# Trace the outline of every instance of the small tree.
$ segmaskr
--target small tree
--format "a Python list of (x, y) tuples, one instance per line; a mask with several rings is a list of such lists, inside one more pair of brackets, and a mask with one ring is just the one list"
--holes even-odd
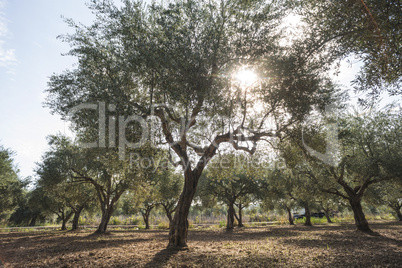
[(66, 230), (66, 223), (73, 215), (72, 230), (78, 229), (78, 221), (81, 213), (95, 198), (95, 192), (86, 185), (78, 185), (73, 183), (70, 176), (69, 163), (67, 159), (66, 151), (70, 145), (70, 141), (66, 138), (62, 136), (49, 136), (49, 144), (51, 149), (43, 155), (42, 162), (37, 164), (36, 174), (37, 173), (39, 177), (37, 183), (37, 187), (43, 191), (45, 200), (46, 208), (59, 216), (62, 221), (62, 230)]
[(290, 225), (294, 225), (293, 217), (292, 213), (292, 209), (297, 206), (297, 200), (295, 197), (294, 188), (295, 190), (295, 183), (291, 176), (290, 170), (283, 169), (281, 170), (277, 169), (273, 169), (268, 171), (263, 182), (262, 192), (261, 190), (262, 205), (264, 209), (273, 209), (277, 208), (282, 209), (286, 211), (288, 215), (288, 220)]
[(181, 175), (171, 171), (167, 171), (161, 176), (163, 176), (155, 187), (157, 187), (158, 193), (159, 203), (163, 208), (169, 221), (169, 226), (173, 220), (173, 213), (175, 212), (180, 194), (180, 192), (183, 186), (183, 180)]
[(366, 200), (367, 202), (376, 206), (381, 205), (385, 205), (391, 209), (395, 215), (397, 220), (402, 221), (402, 187), (401, 182), (395, 180), (392, 181), (386, 181), (376, 185), (368, 191)]
[[(371, 232), (371, 230), (365, 217), (361, 203), (365, 192), (369, 186), (376, 183), (395, 179), (399, 180), (401, 172), (401, 166), (396, 164), (400, 156), (401, 139), (401, 123), (399, 119), (400, 115), (390, 112), (386, 113), (377, 113), (364, 116), (357, 116), (349, 115), (342, 119), (338, 119), (341, 130), (339, 134), (339, 165), (335, 166), (327, 164), (311, 156), (305, 151), (305, 147), (301, 144), (293, 148), (294, 151), (305, 152), (305, 160), (301, 159), (300, 154), (292, 154), (292, 150), (288, 150), (285, 158), (292, 159), (292, 169), (310, 179), (322, 191), (339, 196), (348, 202), (353, 211), (356, 225), (359, 230)], [(323, 141), (321, 129), (315, 129), (315, 135), (306, 135), (311, 137), (305, 143), (314, 145), (317, 150), (323, 147)]]
[(27, 183), (20, 180), (18, 176), (18, 169), (14, 166), (12, 157), (14, 153), (10, 150), (0, 146), (0, 222), (4, 220), (8, 220), (9, 217), (14, 211), (17, 208), (18, 204), (24, 195), (24, 188)]
[[(242, 227), (241, 216), (241, 210), (251, 202), (253, 201), (252, 195), (258, 195), (259, 185), (260, 179), (258, 178), (259, 172), (258, 167), (254, 166), (257, 163), (252, 163), (249, 158), (239, 155), (238, 156), (231, 154), (233, 155), (224, 155), (211, 162), (206, 175), (202, 194), (211, 195), (219, 201), (224, 203), (228, 206), (227, 221), (227, 230), (230, 230), (234, 228), (234, 219), (237, 218), (239, 222), (239, 227)], [(237, 216), (234, 207), (237, 202), (239, 205), (239, 216)]]

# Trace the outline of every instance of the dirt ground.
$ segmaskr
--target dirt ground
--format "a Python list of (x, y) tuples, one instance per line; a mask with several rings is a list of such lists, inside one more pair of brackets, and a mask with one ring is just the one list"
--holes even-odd
[(269, 226), (265, 227), (236, 229), (229, 233), (221, 229), (194, 229), (189, 231), (189, 248), (185, 250), (166, 249), (168, 230), (161, 230), (113, 231), (109, 234), (103, 235), (94, 235), (88, 230), (75, 232), (67, 231), (47, 231), (0, 233), (0, 267), (163, 267), (322, 267), (402, 267), (402, 224), (398, 222), (377, 222), (371, 224), (374, 234), (370, 235), (355, 231), (355, 227), (351, 224), (341, 225), (323, 225), (310, 227), (300, 226)]

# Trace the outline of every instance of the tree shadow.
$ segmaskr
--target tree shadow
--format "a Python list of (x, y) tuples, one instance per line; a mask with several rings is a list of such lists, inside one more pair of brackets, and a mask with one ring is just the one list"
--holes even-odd
[(147, 263), (144, 267), (149, 268), (159, 267), (163, 267), (169, 260), (171, 257), (175, 255), (179, 252), (188, 250), (188, 248), (168, 247), (155, 254), (155, 255), (151, 261)]

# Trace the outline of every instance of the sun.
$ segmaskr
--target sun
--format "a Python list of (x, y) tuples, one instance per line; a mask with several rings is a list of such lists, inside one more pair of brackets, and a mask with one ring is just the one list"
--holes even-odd
[(239, 82), (242, 87), (247, 87), (251, 86), (256, 82), (258, 78), (256, 73), (252, 70), (244, 68), (242, 68), (234, 74), (234, 78)]

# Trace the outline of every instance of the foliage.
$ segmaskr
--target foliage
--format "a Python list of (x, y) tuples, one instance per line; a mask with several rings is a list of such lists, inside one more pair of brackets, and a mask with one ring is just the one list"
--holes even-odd
[[(306, 24), (305, 33), (310, 39), (307, 43), (308, 49), (313, 53), (322, 50), (326, 50), (328, 54), (336, 58), (344, 58), (350, 55), (357, 56), (364, 65), (355, 81), (355, 88), (360, 91), (369, 91), (368, 97), (378, 98), (382, 91), (386, 91), (391, 95), (401, 95), (401, 50), (402, 34), (400, 30), (401, 18), (400, 14), (401, 8), (401, 1), (391, 0), (373, 0), (357, 1), (353, 0), (343, 1), (298, 1), (300, 5), (299, 13)], [(364, 103), (368, 100), (361, 99)]]
[(28, 183), (23, 181), (18, 177), (18, 169), (14, 165), (12, 157), (14, 153), (10, 150), (0, 146), (0, 222), (8, 219), (9, 217), (17, 207), (19, 203), (24, 196), (24, 188)]
[[(290, 167), (299, 175), (309, 179), (322, 191), (339, 196), (349, 203), (353, 209), (358, 229), (369, 229), (361, 206), (361, 202), (365, 192), (370, 185), (384, 181), (393, 180), (400, 180), (400, 165), (396, 164), (400, 160), (401, 132), (400, 112), (387, 111), (370, 113), (364, 116), (350, 114), (338, 119), (340, 129), (338, 142), (340, 154), (331, 156), (339, 159), (339, 165), (335, 166), (329, 165), (311, 156), (307, 152), (303, 151), (305, 147), (299, 142), (300, 134), (293, 137), (293, 141), (298, 145), (294, 147), (290, 146), (284, 154)], [(307, 144), (313, 144), (318, 151), (323, 148), (323, 140), (322, 126), (315, 124), (304, 135)]]

